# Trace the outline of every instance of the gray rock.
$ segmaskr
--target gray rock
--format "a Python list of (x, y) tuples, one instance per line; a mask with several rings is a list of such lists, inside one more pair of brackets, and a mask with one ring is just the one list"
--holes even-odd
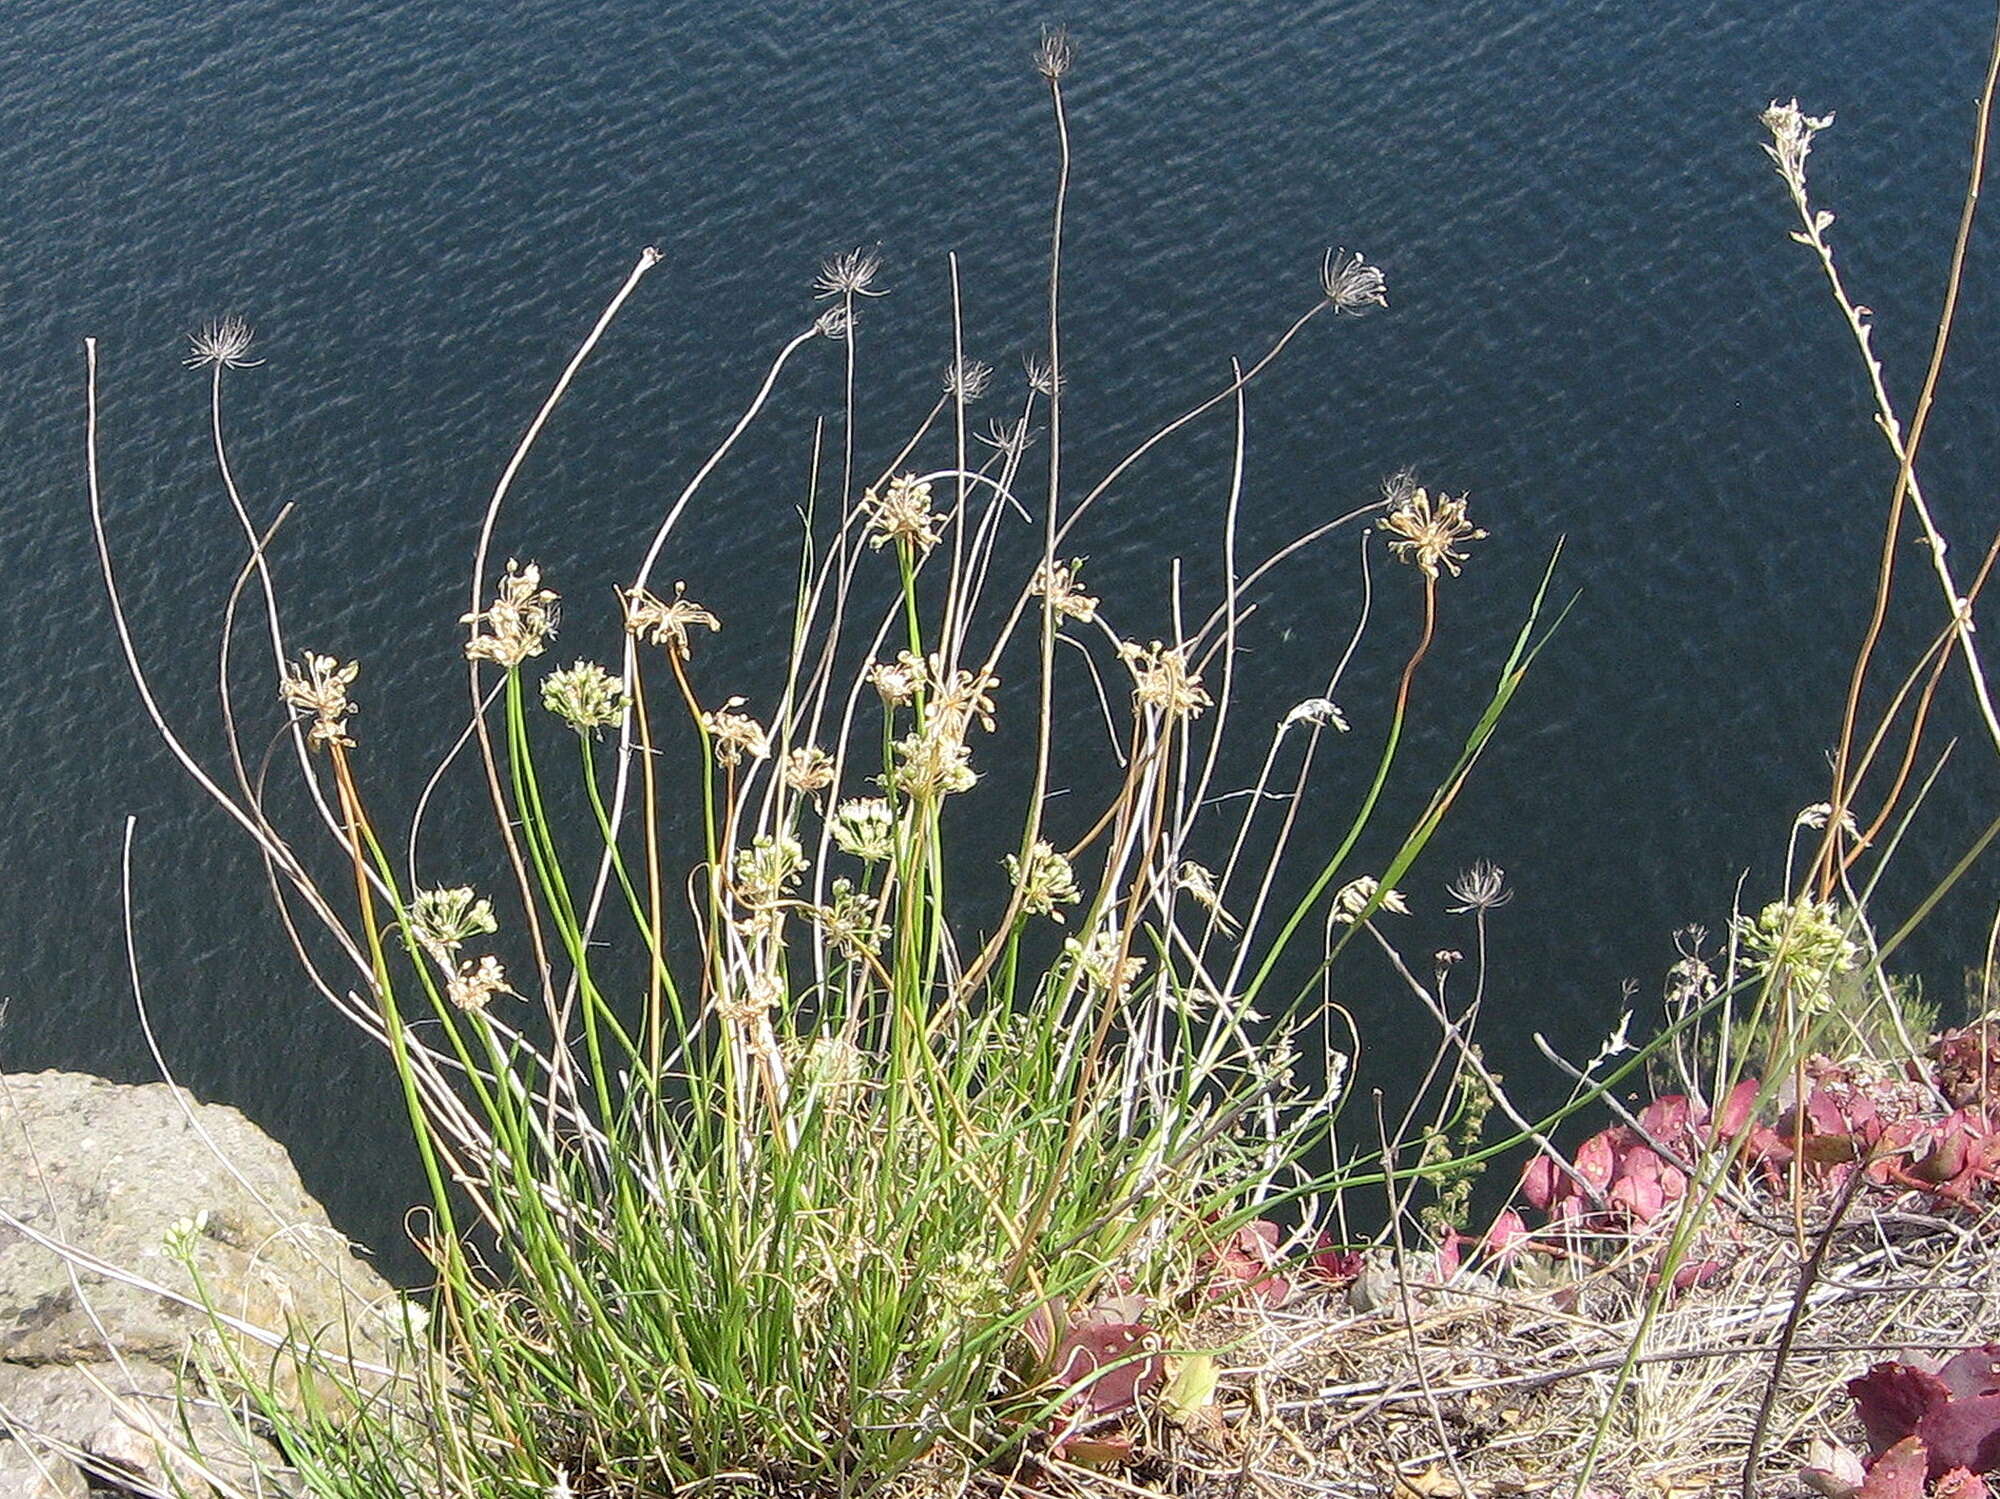
[(32, 1452), (24, 1442), (0, 1435), (0, 1499), (87, 1499), (87, 1481), (80, 1469), (68, 1460), (37, 1445)]
[[(232, 1108), (197, 1103), (163, 1084), (126, 1086), (78, 1074), (47, 1072), (0, 1078), (0, 1208), (31, 1229), (198, 1304), (196, 1280), (161, 1246), (176, 1222), (207, 1214), (193, 1254), (203, 1288), (219, 1312), (289, 1339), (292, 1349), (312, 1348), (319, 1359), (392, 1366), (400, 1360), (400, 1298), (330, 1225), (321, 1206), (306, 1194), (285, 1151)], [(228, 1366), (203, 1307), (109, 1275), (73, 1268), (26, 1232), (0, 1221), (0, 1406), (19, 1428), (57, 1439), (158, 1488), (167, 1476), (159, 1452), (132, 1411), (148, 1409), (175, 1427), (177, 1377), (197, 1339), (204, 1340), (211, 1368)], [(248, 1365), (275, 1379), (283, 1398), (297, 1403), (301, 1360), (242, 1337)], [(197, 1436), (240, 1464), (244, 1453), (219, 1410), (184, 1404)], [(315, 1374), (321, 1400), (337, 1399), (335, 1386)], [(364, 1373), (356, 1381), (371, 1390), (380, 1382)]]
[(135, 1490), (174, 1494), (176, 1483), (186, 1492), (201, 1493), (207, 1483), (204, 1469), (239, 1491), (253, 1492), (260, 1477), (267, 1493), (284, 1470), (278, 1451), (172, 1371), (143, 1360), (40, 1365), (0, 1363), (0, 1406), (20, 1430), (50, 1436), (81, 1452), (94, 1472)]

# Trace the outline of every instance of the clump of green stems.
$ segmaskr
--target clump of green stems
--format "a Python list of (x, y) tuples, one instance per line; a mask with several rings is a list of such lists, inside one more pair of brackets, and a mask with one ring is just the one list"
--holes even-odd
[[(436, 1271), (432, 1356), (386, 1392), (297, 1409), (266, 1393), (262, 1411), (315, 1493), (347, 1496), (685, 1492), (753, 1480), (843, 1496), (1015, 1462), (1058, 1399), (1021, 1333), (1029, 1317), (1131, 1286), (1169, 1310), (1195, 1256), (1249, 1218), (1297, 1203), (1310, 1222), (1342, 1188), (1466, 1170), (1448, 1151), (1397, 1171), (1392, 1148), (1334, 1150), (1346, 1038), (1323, 975), (1411, 867), (1460, 792), (1539, 647), (1540, 592), (1449, 772), (1367, 885), (1354, 853), (1379, 814), (1439, 612), (1440, 585), (1476, 538), (1462, 503), (1403, 486), (1327, 520), (1253, 567), (1236, 557), (1248, 386), (1309, 325), (1383, 302), (1379, 271), (1329, 255), (1319, 298), (1257, 359), (1086, 487), (1065, 474), (1060, 252), (1070, 164), (1063, 42), (1042, 54), (1061, 147), (1042, 358), (987, 458), (972, 461), (967, 409), (988, 378), (964, 351), (957, 263), (950, 261), (952, 359), (944, 393), (864, 483), (854, 393), (875, 261), (857, 252), (827, 264), (818, 316), (778, 351), (747, 408), (668, 509), (627, 587), (623, 662), (546, 671), (554, 587), (525, 565), (494, 579), (491, 546), (510, 488), (571, 380), (660, 255), (642, 253), (538, 411), (487, 505), (470, 573), (467, 730), (430, 782), (477, 763), (514, 885), (478, 895), (418, 869), (423, 802), (400, 845), (369, 810), (366, 746), (350, 733), (352, 666), (288, 646), (261, 532), (236, 489), (221, 436), (224, 371), (244, 367), (247, 336), (196, 347), (211, 371), (215, 456), (250, 553), (225, 617), (221, 690), (233, 740), (230, 772), (214, 777), (189, 754), (151, 694), (124, 620), (96, 488), (96, 346), (90, 346), (92, 501), (107, 586), (146, 710), (181, 762), (260, 846), (302, 962), (323, 994), (390, 1052), (431, 1193), (422, 1247)], [(1265, 740), (1245, 795), (1219, 795), (1250, 592), (1310, 544), (1379, 522), (1418, 580), (1419, 638), (1383, 711), (1366, 791), (1326, 836), (1300, 815), (1311, 770), (1341, 717), (1330, 701), (1368, 626), (1368, 588), (1352, 638)], [(816, 499), (808, 505), (785, 678), (761, 714), (706, 681), (708, 632), (731, 623), (657, 581), (677, 528), (797, 355), (832, 343), (847, 373), (838, 453), (813, 436)], [(1233, 416), (1220, 597), (1190, 621), (1177, 577), (1170, 642), (1128, 639), (1067, 561), (1082, 523), (1141, 457), (1204, 415)], [(263, 774), (237, 749), (228, 644), (241, 595), (255, 584), (292, 708), (291, 755), (349, 874), (324, 885), (267, 813)], [(1005, 899), (967, 910), (962, 848), (1002, 819), (976, 781), (1005, 743), (1025, 782)], [(1113, 790), (1089, 808), (1050, 795), (1089, 746), (1058, 701), (1071, 662), (1104, 707)], [(1024, 728), (992, 705), (1001, 678), (1029, 683)], [(698, 848), (675, 847), (673, 807), (699, 805)]]

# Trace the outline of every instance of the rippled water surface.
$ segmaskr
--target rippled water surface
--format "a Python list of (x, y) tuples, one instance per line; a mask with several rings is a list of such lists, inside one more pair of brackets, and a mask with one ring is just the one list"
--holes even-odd
[[(729, 4), (12, 0), (0, 46), (0, 803), (0, 1064), (152, 1076), (125, 969), (117, 856), (132, 815), (139, 966), (162, 1051), (183, 1082), (242, 1107), (288, 1143), (345, 1228), (389, 1246), (416, 1182), (383, 1066), (298, 978), (247, 844), (178, 774), (138, 711), (98, 583), (84, 500), (82, 339), (101, 340), (102, 481), (138, 646), (191, 750), (226, 775), (214, 689), (216, 620), (243, 553), (208, 458), (204, 380), (180, 369), (184, 331), (222, 312), (253, 320), (264, 365), (229, 378), (227, 418), (240, 479), (260, 521), (294, 504), (278, 548), (295, 638), (364, 661), (362, 729), (378, 807), (404, 809), (455, 726), (458, 593), (486, 494), (549, 383), (644, 244), (665, 253), (538, 447), (503, 526), (500, 551), (536, 557), (572, 600), (564, 657), (610, 649), (610, 587), (811, 306), (810, 279), (825, 254), (879, 244), (890, 287), (862, 330), (861, 467), (888, 463), (950, 351), (947, 251), (959, 252), (968, 350), (998, 365), (1013, 401), (1042, 293), (1055, 153), (1046, 95), (1026, 63), (1039, 24), (1066, 18), (1081, 44), (1069, 98), (1077, 161), (1066, 262), (1069, 473), (1088, 479), (1310, 306), (1324, 247), (1359, 246), (1388, 273), (1394, 308), (1358, 321), (1318, 320), (1249, 400), (1243, 548), (1250, 555), (1366, 497), (1395, 468), (1468, 491), (1492, 537), (1451, 587), (1395, 817), (1414, 815), (1559, 542), (1559, 590), (1581, 596), (1478, 777), (1410, 885), (1410, 950), (1467, 945), (1442, 908), (1442, 880), (1475, 855), (1505, 864), (1520, 896), (1493, 920), (1492, 1049), (1531, 1098), (1553, 1084), (1528, 1033), (1588, 1052), (1615, 1017), (1627, 976), (1653, 995), (1679, 923), (1722, 924), (1738, 878), (1768, 899), (1791, 812), (1817, 798), (1891, 477), (1851, 355), (1758, 144), (1757, 111), (1775, 96), (1839, 112), (1812, 165), (1898, 391), (1915, 387), (1948, 254), (1990, 17), (1963, 0), (1649, 5), (1521, 0), (1145, 5)], [(789, 373), (759, 434), (720, 475), (669, 567), (732, 620), (707, 665), (715, 691), (763, 680), (815, 416), (838, 410), (838, 357), (819, 345)], [(1169, 561), (1185, 558), (1189, 590), (1212, 585), (1230, 454), (1224, 421), (1201, 425), (1117, 488), (1080, 546), (1126, 634), (1167, 633)], [(1934, 500), (1968, 553), (1995, 525), (1999, 259), (1980, 235), (1928, 458)], [(1317, 691), (1359, 602), (1353, 551), (1344, 542), (1292, 568), (1265, 604), (1243, 682), (1246, 722)], [(1933, 792), (1883, 900), (1905, 910), (1993, 812), (2000, 781), (1970, 738)], [(1410, 577), (1379, 573), (1375, 633), (1341, 692), (1355, 764), (1372, 750), (1414, 618)], [(1909, 955), (1933, 990), (1952, 988), (1982, 942), (1990, 871), (1945, 905)], [(1425, 1033), (1371, 957), (1342, 979), (1388, 1082)], [(276, 724), (267, 682), (244, 670), (253, 754)], [(1904, 656), (1939, 619), (1913, 571)], [(472, 788), (441, 803), (441, 847), (479, 810)], [(1949, 687), (1935, 747), (1971, 723)]]

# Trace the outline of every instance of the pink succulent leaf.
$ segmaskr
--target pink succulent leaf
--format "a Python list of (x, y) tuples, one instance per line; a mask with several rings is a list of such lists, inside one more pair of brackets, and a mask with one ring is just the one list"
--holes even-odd
[(1054, 1380), (1060, 1387), (1077, 1387), (1072, 1399), (1093, 1414), (1103, 1415), (1132, 1409), (1139, 1395), (1159, 1384), (1165, 1375), (1162, 1358), (1144, 1355), (1152, 1332), (1137, 1319), (1132, 1303), (1144, 1304), (1141, 1297), (1113, 1297), (1094, 1306), (1083, 1320), (1068, 1327), (1057, 1350)]
[(1832, 1135), (1847, 1133), (1852, 1125), (1840, 1102), (1825, 1088), (1815, 1087), (1808, 1094), (1804, 1109), (1805, 1120), (1814, 1132)]
[(1276, 1307), (1291, 1296), (1291, 1281), (1270, 1271), (1277, 1261), (1282, 1232), (1277, 1224), (1258, 1219), (1237, 1229), (1223, 1244), (1201, 1255), (1196, 1264), (1208, 1281), (1207, 1295), (1213, 1300), (1235, 1296), (1246, 1292), (1267, 1304)]
[(1577, 1173), (1601, 1192), (1609, 1186), (1617, 1174), (1621, 1157), (1634, 1141), (1630, 1132), (1622, 1127), (1613, 1127), (1593, 1135), (1579, 1145), (1574, 1162)]
[(1696, 1126), (1705, 1123), (1705, 1112), (1684, 1094), (1667, 1094), (1652, 1100), (1638, 1115), (1639, 1127), (1646, 1135), (1677, 1151), (1684, 1151), (1696, 1137)]
[(1866, 1481), (1854, 1494), (1854, 1499), (1926, 1499), (1927, 1455), (1922, 1439), (1912, 1436), (1903, 1439), (1877, 1457), (1869, 1468)]
[(1607, 1193), (1608, 1202), (1624, 1207), (1640, 1223), (1651, 1223), (1664, 1209), (1668, 1199), (1660, 1177), (1660, 1159), (1650, 1148), (1636, 1144), (1625, 1152), (1619, 1164), (1619, 1174)]
[(1932, 1488), (1932, 1499), (1988, 1499), (1989, 1487), (1982, 1478), (1962, 1468), (1954, 1468), (1939, 1478)]
[(1962, 1351), (1949, 1360), (1937, 1371), (1939, 1379), (1945, 1384), (1954, 1398), (1965, 1398), (2000, 1393), (2000, 1343), (1989, 1343), (1979, 1347)]
[(1509, 1263), (1530, 1245), (1531, 1235), (1521, 1215), (1512, 1208), (1505, 1208), (1497, 1215), (1483, 1237), (1482, 1246), (1487, 1254), (1500, 1263)]
[(1921, 1422), (1934, 1411), (1942, 1408), (1951, 1398), (1950, 1388), (1935, 1375), (1905, 1362), (1879, 1362), (1863, 1375), (1849, 1381), (1846, 1387), (1875, 1453), (1882, 1454), (1917, 1433)]
[(1462, 1262), (1462, 1246), (1470, 1241), (1455, 1231), (1448, 1232), (1439, 1246), (1436, 1256), (1436, 1277), (1440, 1282), (1449, 1281), (1457, 1274)]
[(2000, 1467), (2000, 1394), (1985, 1394), (1963, 1399), (1949, 1399), (1941, 1406), (1926, 1413), (1917, 1430), (1930, 1452), (1930, 1471), (1934, 1479), (1957, 1467), (1983, 1473)]
[(1102, 1471), (1129, 1463), (1133, 1454), (1133, 1439), (1128, 1435), (1115, 1433), (1108, 1435), (1074, 1436), (1064, 1439), (1052, 1448), (1052, 1455), (1083, 1467)]
[(1366, 1263), (1360, 1251), (1342, 1249), (1333, 1235), (1322, 1233), (1311, 1256), (1306, 1261), (1307, 1273), (1316, 1278), (1335, 1283), (1350, 1281), (1360, 1274)]
[(1573, 1184), (1554, 1160), (1545, 1155), (1540, 1155), (1529, 1162), (1523, 1173), (1520, 1186), (1522, 1197), (1538, 1211), (1547, 1213), (1561, 1197), (1574, 1190)]
[(1672, 1289), (1678, 1292), (1709, 1284), (1721, 1273), (1723, 1267), (1720, 1261), (1713, 1259), (1705, 1259), (1700, 1261), (1684, 1263), (1677, 1268), (1672, 1278)]
[(1725, 1098), (1715, 1121), (1718, 1133), (1724, 1138), (1733, 1138), (1744, 1132), (1753, 1115), (1760, 1086), (1758, 1079), (1744, 1079), (1734, 1086)]

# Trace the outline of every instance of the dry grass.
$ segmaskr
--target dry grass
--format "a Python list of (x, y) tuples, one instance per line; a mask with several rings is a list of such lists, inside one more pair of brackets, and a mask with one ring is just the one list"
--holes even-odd
[[(1737, 1490), (1781, 1330), (1792, 1309), (1801, 1261), (1796, 1240), (1776, 1223), (1739, 1226), (1726, 1268), (1713, 1282), (1678, 1296), (1654, 1319), (1635, 1375), (1613, 1394), (1650, 1292), (1646, 1276), (1666, 1229), (1585, 1275), (1534, 1288), (1465, 1271), (1445, 1285), (1406, 1282), (1388, 1305), (1357, 1313), (1347, 1289), (1313, 1291), (1278, 1309), (1214, 1312), (1194, 1339), (1229, 1349), (1214, 1411), (1184, 1425), (1153, 1417), (1151, 1457), (1124, 1477), (1066, 1468), (1048, 1477), (1079, 1492), (1167, 1491), (1214, 1499), (1244, 1495), (1424, 1499), (1570, 1492), (1603, 1425), (1592, 1488), (1602, 1494), (1675, 1496)], [(1886, 1201), (1849, 1213), (1811, 1290), (1776, 1393), (1755, 1492), (1808, 1493), (1796, 1477), (1815, 1436), (1862, 1445), (1842, 1384), (1872, 1363), (1906, 1350), (1931, 1353), (1983, 1340), (2000, 1320), (2000, 1264), (1991, 1219), (1975, 1224), (1927, 1215), (1909, 1201)]]

